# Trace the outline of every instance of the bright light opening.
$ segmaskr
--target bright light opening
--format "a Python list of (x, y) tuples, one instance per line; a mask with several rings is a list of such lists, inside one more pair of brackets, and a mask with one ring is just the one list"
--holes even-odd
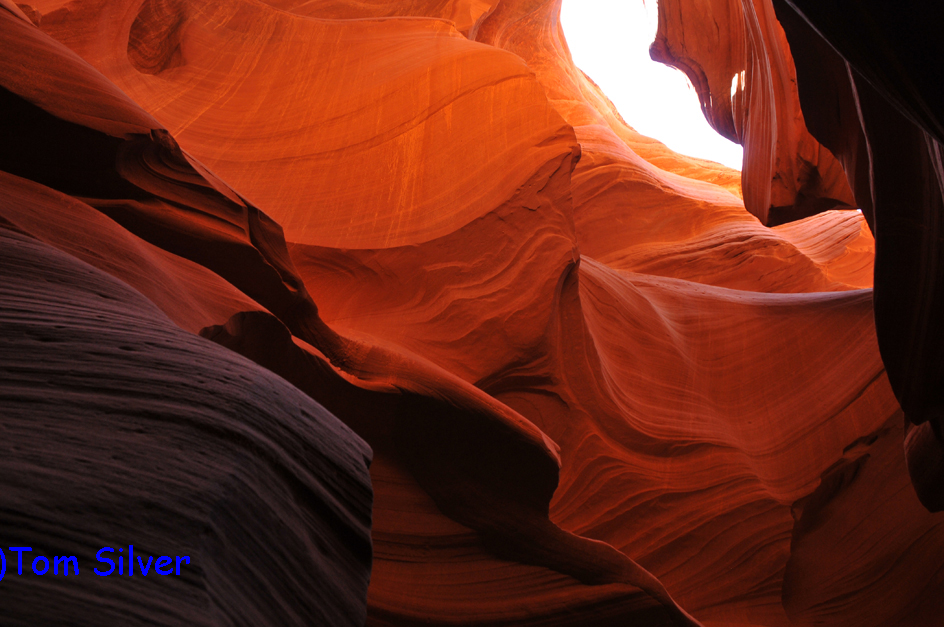
[(745, 83), (745, 71), (742, 70), (740, 73), (735, 73), (732, 78), (731, 93), (731, 99), (733, 100), (737, 93), (739, 89), (743, 90)]
[[(564, 0), (561, 14), (562, 24), (575, 64), (595, 81), (615, 105), (624, 119), (639, 132), (662, 142), (676, 152), (721, 163), (740, 171), (742, 160), (742, 148), (719, 135), (709, 126), (702, 113), (695, 90), (682, 72), (652, 61), (647, 49), (654, 39), (658, 21), (657, 0), (571, 0)], [(744, 76), (736, 74), (732, 79), (732, 98), (744, 85)]]

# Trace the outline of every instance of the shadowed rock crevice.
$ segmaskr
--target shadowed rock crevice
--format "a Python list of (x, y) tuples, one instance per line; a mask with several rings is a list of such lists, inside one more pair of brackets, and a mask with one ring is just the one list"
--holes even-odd
[(942, 155), (940, 69), (928, 60), (941, 52), (937, 38), (927, 36), (929, 25), (942, 16), (939, 5), (926, 5), (901, 13), (872, 2), (848, 7), (848, 14), (805, 1), (776, 2), (792, 46), (799, 50), (823, 50), (820, 56), (804, 53), (797, 65), (801, 96), (805, 93), (804, 105), (816, 120), (815, 131), (839, 153), (876, 236), (875, 287), (874, 299), (877, 337), (889, 380), (906, 417), (913, 425), (904, 444), (910, 473), (922, 502), (933, 511), (940, 511), (944, 502), (944, 485), (939, 461), (944, 454), (941, 438), (941, 408), (944, 404), (944, 364), (939, 357), (944, 346), (944, 331), (938, 321), (944, 313), (944, 264), (941, 257), (944, 238), (944, 159)]
[(145, 74), (156, 75), (185, 64), (181, 48), (181, 30), (186, 24), (186, 5), (179, 0), (145, 0), (129, 31), (128, 48), (128, 58), (135, 69)]

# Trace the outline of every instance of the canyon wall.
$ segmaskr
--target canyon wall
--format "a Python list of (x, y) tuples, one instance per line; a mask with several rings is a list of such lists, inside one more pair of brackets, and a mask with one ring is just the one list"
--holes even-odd
[[(944, 517), (937, 515), (940, 421), (911, 409), (937, 382), (932, 343), (911, 355), (934, 328), (919, 297), (906, 312), (916, 324), (894, 321), (892, 267), (923, 278), (920, 253), (911, 251), (912, 266), (886, 265), (881, 255), (883, 196), (878, 165), (862, 171), (864, 136), (874, 160), (882, 132), (856, 120), (829, 126), (802, 87), (811, 61), (788, 46), (807, 21), (780, 24), (770, 1), (662, 1), (654, 55), (687, 71), (714, 128), (745, 146), (744, 173), (679, 154), (632, 129), (593, 81), (574, 66), (559, 22), (560, 0), (311, 1), (291, 0), (0, 0), (0, 200), (3, 430), (8, 444), (0, 522), (10, 541), (87, 554), (106, 541), (190, 552), (200, 564), (188, 577), (128, 584), (97, 578), (5, 578), (0, 594), (14, 624), (100, 624), (103, 616), (137, 624), (598, 625), (933, 625), (943, 610)], [(936, 170), (913, 134), (914, 159), (896, 165), (916, 181)], [(819, 70), (846, 71), (831, 49)], [(861, 90), (839, 92), (841, 102), (866, 102)]]

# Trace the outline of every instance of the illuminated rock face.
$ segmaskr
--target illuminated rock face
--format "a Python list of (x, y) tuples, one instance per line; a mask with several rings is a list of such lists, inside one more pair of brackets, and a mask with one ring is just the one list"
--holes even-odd
[[(27, 540), (93, 548), (105, 523), (65, 516), (62, 503), (82, 484), (107, 492), (119, 486), (140, 503), (109, 519), (107, 531), (171, 544), (191, 534), (185, 524), (138, 526), (143, 506), (208, 531), (188, 545), (211, 565), (185, 584), (124, 589), (116, 610), (148, 601), (139, 621), (273, 624), (466, 625), (934, 625), (944, 602), (938, 556), (944, 547), (944, 520), (923, 508), (909, 482), (917, 457), (901, 455), (903, 417), (883, 365), (873, 319), (872, 232), (858, 211), (828, 211), (770, 229), (754, 217), (806, 215), (837, 200), (852, 205), (860, 184), (805, 130), (785, 40), (770, 5), (757, 2), (748, 27), (745, 8), (664, 2), (659, 45), (701, 49), (707, 40), (689, 14), (713, 10), (731, 56), (719, 76), (750, 63), (737, 115), (709, 109), (716, 128), (745, 142), (744, 204), (737, 171), (675, 153), (628, 127), (602, 92), (573, 65), (558, 20), (560, 1), (351, 2), (112, 0), (39, 0), (19, 8), (4, 0), (0, 13), (0, 82), (8, 136), (0, 147), (0, 225), (4, 240), (4, 402), (13, 401), (17, 448), (4, 462), (21, 486), (43, 485), (31, 498), (7, 497), (0, 520)], [(132, 463), (82, 471), (64, 463), (44, 481), (35, 455), (62, 433), (75, 458), (105, 437), (129, 457), (173, 451), (159, 480)], [(54, 580), (17, 601), (18, 617), (42, 603), (47, 623), (62, 617), (72, 581)], [(93, 607), (111, 590), (81, 578), (85, 604), (75, 621), (100, 624)], [(118, 437), (115, 422), (141, 431), (141, 437)], [(22, 517), (47, 521), (34, 537)], [(62, 363), (81, 364), (82, 378)]]
[(840, 163), (807, 132), (798, 97), (793, 59), (770, 0), (660, 0), (659, 5), (659, 30), (650, 51), (653, 59), (676, 67), (686, 73), (697, 91), (705, 115), (712, 127), (725, 137), (744, 146), (743, 174), (745, 207), (765, 224), (774, 225), (808, 216), (836, 206), (855, 204)]

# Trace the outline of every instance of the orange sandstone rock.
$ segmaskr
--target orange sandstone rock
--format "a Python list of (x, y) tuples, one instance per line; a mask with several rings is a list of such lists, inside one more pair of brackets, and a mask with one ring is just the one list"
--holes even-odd
[[(761, 222), (852, 199), (841, 166), (807, 134), (799, 115), (788, 50), (768, 4), (748, 5), (765, 17), (749, 22), (732, 8), (728, 34), (702, 64), (713, 71), (751, 59), (744, 106), (730, 120), (750, 155), (743, 182), (733, 169), (675, 154), (629, 127), (598, 88), (572, 64), (553, 0), (482, 2), (354, 2), (105, 0), (35, 0), (22, 17), (0, 8), (3, 105), (23, 121), (0, 148), (0, 230), (23, 258), (52, 259), (68, 279), (49, 285), (35, 261), (2, 295), (29, 303), (27, 322), (70, 298), (89, 304), (102, 284), (121, 296), (108, 312), (167, 337), (169, 357), (145, 362), (162, 384), (190, 354), (205, 369), (212, 395), (223, 407), (244, 400), (231, 373), (259, 380), (246, 409), (223, 420), (228, 429), (256, 428), (257, 388), (271, 388), (276, 409), (261, 424), (277, 426), (278, 460), (338, 460), (333, 467), (290, 464), (273, 478), (266, 474), (268, 426), (245, 448), (252, 497), (246, 502), (225, 473), (208, 475), (199, 498), (219, 498), (226, 525), (265, 532), (285, 524), (308, 542), (297, 558), (335, 586), (325, 593), (316, 580), (282, 579), (277, 571), (213, 570), (215, 590), (275, 590), (236, 601), (257, 624), (341, 624), (330, 616), (368, 625), (653, 625), (930, 624), (941, 609), (939, 580), (925, 557), (944, 543), (942, 520), (923, 509), (892, 446), (901, 414), (879, 352), (871, 288), (873, 240), (861, 213), (831, 210), (770, 229)], [(62, 352), (113, 381), (120, 366), (143, 368), (134, 355), (106, 359), (71, 346)], [(365, 441), (372, 450), (371, 551), (366, 549)], [(331, 488), (292, 507), (280, 495), (299, 482)], [(59, 335), (118, 345), (111, 319), (88, 338), (73, 327)], [(114, 397), (144, 403), (155, 390), (137, 380)], [(697, 49), (707, 39), (687, 17), (682, 42)], [(2, 509), (29, 516), (44, 510), (27, 501)], [(0, 366), (14, 372), (21, 362), (4, 353)], [(159, 435), (170, 428), (158, 418), (145, 426)], [(175, 472), (193, 475), (193, 466), (174, 458)], [(22, 441), (42, 446), (43, 434), (25, 434)]]
[(778, 22), (770, 0), (663, 0), (659, 5), (659, 30), (650, 51), (653, 58), (684, 71), (695, 87), (708, 123), (722, 135), (744, 146), (744, 164), (742, 170), (745, 206), (765, 224), (774, 225), (808, 216), (838, 206), (856, 206), (839, 162), (807, 132), (797, 93), (795, 70), (783, 30)]

